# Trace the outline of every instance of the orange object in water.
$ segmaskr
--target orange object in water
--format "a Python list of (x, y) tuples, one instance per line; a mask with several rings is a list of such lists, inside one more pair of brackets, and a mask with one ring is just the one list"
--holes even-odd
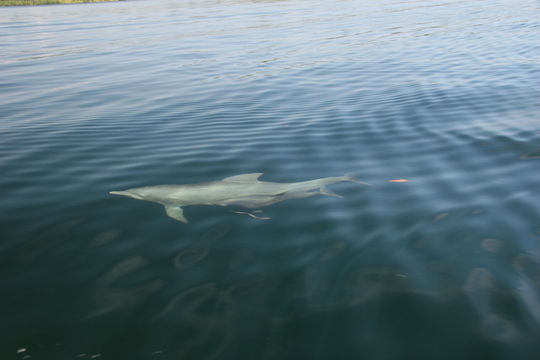
[(404, 179), (394, 179), (390, 180), (387, 181), (391, 182), (407, 182), (410, 180)]

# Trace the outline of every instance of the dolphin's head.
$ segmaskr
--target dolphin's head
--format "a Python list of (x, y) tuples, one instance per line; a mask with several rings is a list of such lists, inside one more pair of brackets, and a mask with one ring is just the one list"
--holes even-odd
[(144, 197), (140, 194), (133, 190), (126, 190), (124, 191), (113, 191), (109, 192), (109, 194), (126, 196), (129, 197), (140, 200), (144, 200)]

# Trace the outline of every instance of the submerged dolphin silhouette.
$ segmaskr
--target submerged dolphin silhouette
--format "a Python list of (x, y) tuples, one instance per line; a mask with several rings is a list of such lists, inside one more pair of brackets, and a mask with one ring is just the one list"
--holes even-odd
[[(197, 184), (175, 185), (162, 185), (134, 188), (122, 191), (111, 191), (110, 194), (127, 196), (135, 199), (155, 202), (163, 205), (168, 216), (184, 223), (188, 222), (184, 216), (182, 207), (193, 205), (236, 205), (251, 209), (255, 209), (273, 204), (284, 200), (304, 198), (317, 195), (324, 195), (342, 197), (327, 189), (325, 185), (347, 181), (362, 184), (368, 184), (348, 174), (341, 177), (329, 177), (300, 182), (288, 183), (265, 182), (258, 180), (262, 173), (251, 173), (229, 177), (222, 180)], [(319, 191), (311, 191), (317, 189)]]

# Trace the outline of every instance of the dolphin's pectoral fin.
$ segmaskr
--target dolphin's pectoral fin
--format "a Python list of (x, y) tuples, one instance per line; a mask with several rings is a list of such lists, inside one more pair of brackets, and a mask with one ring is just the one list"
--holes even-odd
[(325, 187), (327, 186), (322, 186), (321, 188), (320, 186), (319, 193), (322, 195), (332, 196), (335, 197), (342, 198), (342, 196), (335, 193), (327, 188)]
[(184, 223), (188, 223), (188, 221), (183, 214), (183, 210), (180, 206), (166, 205), (165, 206), (165, 210), (168, 216), (174, 219)]

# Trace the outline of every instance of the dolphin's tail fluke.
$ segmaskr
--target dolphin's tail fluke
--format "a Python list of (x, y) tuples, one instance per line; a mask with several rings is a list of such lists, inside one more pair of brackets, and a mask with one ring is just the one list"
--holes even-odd
[(342, 198), (342, 196), (335, 193), (329, 189), (325, 186), (321, 186), (319, 190), (319, 193), (322, 195), (331, 196), (335, 197)]
[(353, 174), (352, 173), (348, 173), (343, 176), (344, 181), (348, 181), (353, 182), (358, 184), (367, 185), (372, 185), (368, 183), (361, 180)]

